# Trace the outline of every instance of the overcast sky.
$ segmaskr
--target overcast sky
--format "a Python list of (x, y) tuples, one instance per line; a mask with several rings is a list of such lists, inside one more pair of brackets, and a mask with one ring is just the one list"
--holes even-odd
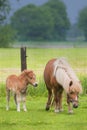
[[(67, 10), (68, 16), (70, 19), (71, 23), (75, 23), (77, 20), (79, 11), (85, 7), (87, 6), (87, 0), (61, 0), (65, 3)], [(28, 5), (26, 4), (32, 3), (38, 5), (40, 5), (48, 1), (49, 0), (19, 0), (19, 2), (15, 1), (17, 0), (12, 1), (14, 0), (9, 0), (11, 1), (12, 9), (13, 11), (17, 10), (17, 9), (22, 7), (23, 6)]]

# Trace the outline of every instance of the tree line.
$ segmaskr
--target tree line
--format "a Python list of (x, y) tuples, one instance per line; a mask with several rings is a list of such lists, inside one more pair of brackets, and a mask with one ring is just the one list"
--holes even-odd
[[(16, 39), (18, 41), (65, 41), (66, 39), (67, 29), (68, 31), (71, 26), (70, 23), (70, 21), (67, 15), (66, 8), (65, 4), (60, 0), (48, 0), (48, 2), (40, 6), (37, 6), (33, 4), (30, 4), (26, 6), (21, 8), (22, 9), (17, 10), (11, 18), (10, 20), (10, 24), (8, 25), (1, 24), (0, 27), (0, 47), (4, 46), (5, 47), (9, 45), (9, 43), (10, 43)], [(81, 30), (82, 28), (82, 30), (84, 34), (86, 42), (87, 40), (87, 7), (80, 11), (78, 19), (77, 25)], [(2, 21), (6, 18), (5, 17), (3, 14), (2, 19), (0, 19), (0, 22), (4, 22)], [(8, 11), (7, 8), (5, 8), (3, 9), (7, 12)], [(8, 33), (4, 35), (4, 31), (5, 32), (9, 32)], [(8, 3), (7, 5), (7, 6), (9, 10), (9, 5)], [(5, 0), (7, 3), (9, 2), (7, 1), (9, 0)], [(0, 9), (2, 6), (3, 5), (0, 5)], [(7, 39), (7, 44), (6, 42)], [(4, 36), (4, 39), (3, 37)]]

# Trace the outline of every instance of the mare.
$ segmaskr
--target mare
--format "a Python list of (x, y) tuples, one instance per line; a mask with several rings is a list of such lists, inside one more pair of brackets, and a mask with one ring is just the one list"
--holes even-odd
[(23, 107), (24, 111), (27, 111), (25, 101), (26, 103), (26, 92), (28, 85), (29, 84), (30, 84), (35, 87), (37, 87), (38, 83), (36, 81), (36, 77), (35, 73), (31, 70), (24, 70), (24, 72), (23, 70), (19, 76), (13, 75), (8, 76), (6, 80), (6, 97), (7, 103), (6, 110), (9, 110), (9, 105), (10, 95), (10, 91), (12, 91), (14, 95), (14, 99), (16, 104), (17, 110), (19, 113), (20, 111), (20, 104), (21, 100), (23, 103)]
[[(77, 108), (78, 106), (78, 96), (81, 92), (82, 94), (82, 88), (81, 83), (73, 70), (66, 59), (64, 58), (60, 58), (58, 59), (52, 59), (49, 61), (48, 62), (45, 67), (44, 74), (44, 79), (46, 86), (46, 87), (48, 91), (48, 100), (46, 106), (46, 110), (49, 110), (51, 105), (51, 103), (54, 101), (55, 103), (55, 112), (58, 112), (63, 111), (62, 106), (62, 99), (63, 91), (64, 89), (67, 96), (65, 97), (67, 97), (68, 111), (69, 113), (73, 113), (73, 111), (72, 107), (73, 105), (73, 108)], [(54, 95), (54, 99), (53, 98), (53, 97)], [(52, 102), (52, 99), (53, 99), (53, 100)], [(72, 106), (70, 105), (72, 104)]]

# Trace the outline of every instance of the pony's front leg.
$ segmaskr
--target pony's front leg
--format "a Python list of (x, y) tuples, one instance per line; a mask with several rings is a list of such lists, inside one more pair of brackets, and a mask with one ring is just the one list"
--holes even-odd
[(72, 107), (70, 103), (68, 103), (68, 113), (72, 114), (73, 112)]
[(62, 94), (63, 93), (59, 94), (58, 98), (59, 96), (59, 111), (62, 112), (63, 111), (62, 104)]
[(71, 104), (67, 96), (67, 100), (68, 108), (68, 113), (72, 114), (73, 112)]
[(26, 105), (26, 94), (22, 94), (21, 96), (23, 104), (23, 109), (26, 113), (27, 110)]
[(50, 108), (51, 103), (52, 99), (52, 90), (48, 90), (48, 100), (46, 106), (46, 107), (47, 112)]

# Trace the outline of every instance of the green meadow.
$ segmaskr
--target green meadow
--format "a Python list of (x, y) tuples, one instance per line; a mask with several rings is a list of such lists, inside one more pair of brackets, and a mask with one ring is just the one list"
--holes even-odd
[[(87, 129), (87, 48), (27, 48), (27, 69), (33, 69), (36, 74), (37, 80), (39, 84), (37, 88), (35, 88), (31, 86), (28, 87), (26, 104), (27, 106), (28, 111), (27, 112), (23, 112), (22, 107), (21, 105), (21, 112), (16, 112), (16, 108), (13, 99), (12, 95), (11, 97), (10, 106), (10, 110), (6, 112), (6, 102), (5, 85), (5, 81), (7, 76), (11, 74), (20, 74), (21, 70), (20, 52), (20, 48), (0, 48), (0, 130), (8, 130), (6, 129), (13, 130), (82, 130), (80, 129), (85, 130)], [(67, 58), (72, 67), (75, 71), (82, 83), (83, 89), (83, 94), (79, 96), (79, 107), (76, 109), (74, 109), (74, 114), (68, 114), (68, 111), (66, 101), (66, 96), (64, 93), (63, 103), (63, 107), (64, 111), (60, 113), (55, 113), (54, 111), (54, 107), (51, 107), (50, 111), (45, 111), (45, 107), (47, 99), (47, 92), (43, 79), (43, 73), (46, 63), (52, 58), (60, 58), (58, 57), (63, 57)]]

